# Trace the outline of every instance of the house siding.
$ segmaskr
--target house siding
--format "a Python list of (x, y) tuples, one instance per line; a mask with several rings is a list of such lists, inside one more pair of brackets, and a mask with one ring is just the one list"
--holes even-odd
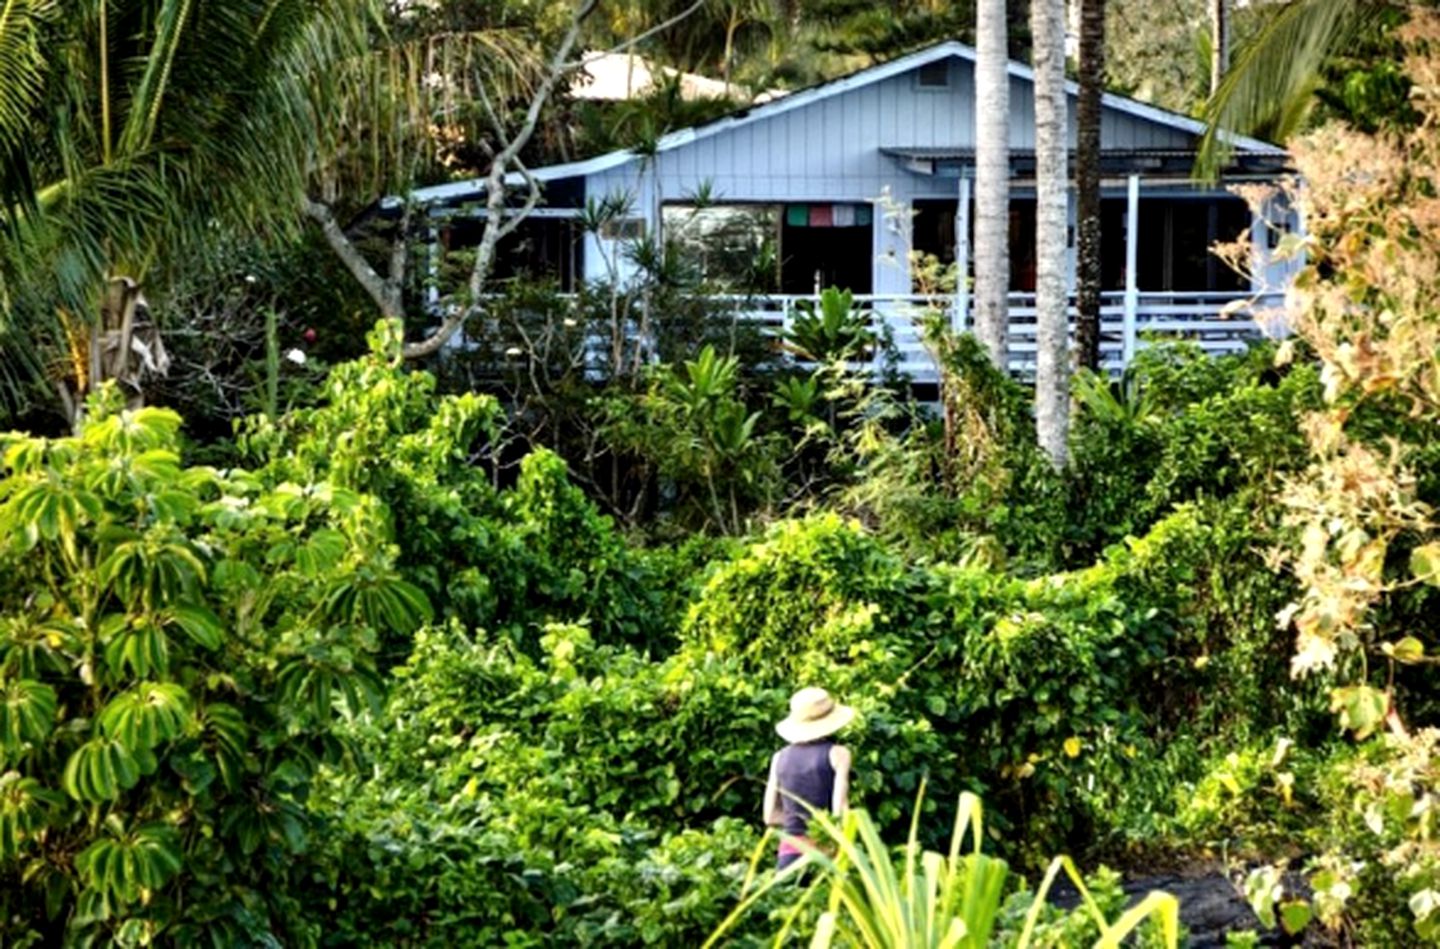
[[(646, 165), (641, 159), (588, 176), (586, 191), (591, 198), (620, 193), (633, 200), (635, 213), (655, 227), (659, 203), (685, 201), (707, 185), (713, 201), (877, 203), (877, 256), (906, 259), (904, 241), (881, 223), (880, 195), (886, 190), (896, 207), (904, 208), (917, 199), (956, 196), (957, 180), (915, 174), (904, 169), (898, 160), (881, 152), (886, 148), (974, 148), (974, 71), (972, 62), (957, 55), (950, 60), (950, 85), (940, 89), (918, 87), (915, 69), (665, 149)], [(1107, 107), (1102, 117), (1102, 149), (1122, 150), (1136, 148), (1193, 148), (1193, 136), (1186, 131)], [(1033, 91), (1028, 80), (1011, 76), (1011, 148), (1033, 149)], [(878, 260), (873, 273), (876, 293), (903, 293), (909, 291), (909, 277), (904, 268)], [(607, 277), (614, 252), (590, 238), (586, 249), (587, 273), (593, 278)], [(1074, 96), (1070, 96), (1069, 136), (1075, 138)]]

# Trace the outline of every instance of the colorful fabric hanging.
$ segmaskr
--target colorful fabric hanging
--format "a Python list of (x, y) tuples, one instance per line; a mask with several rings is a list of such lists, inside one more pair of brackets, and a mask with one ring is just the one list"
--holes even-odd
[(838, 228), (846, 228), (856, 226), (856, 206), (848, 204), (834, 205), (833, 221), (833, 225)]
[(809, 225), (809, 210), (807, 206), (802, 204), (791, 204), (786, 207), (785, 223), (789, 226), (796, 227), (804, 227)]
[(855, 221), (856, 226), (869, 226), (872, 222), (872, 217), (873, 209), (869, 204), (857, 205)]
[(833, 206), (828, 204), (810, 205), (809, 212), (809, 227), (833, 227)]

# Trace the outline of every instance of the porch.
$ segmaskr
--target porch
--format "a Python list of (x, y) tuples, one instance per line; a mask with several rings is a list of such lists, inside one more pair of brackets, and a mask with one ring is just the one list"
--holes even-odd
[[(1103, 370), (1117, 375), (1150, 340), (1189, 340), (1213, 356), (1241, 352), (1253, 341), (1284, 332), (1278, 317), (1283, 303), (1283, 293), (1149, 291), (1114, 291), (1102, 293), (1100, 346)], [(939, 382), (938, 369), (922, 338), (920, 320), (927, 313), (943, 313), (956, 329), (970, 329), (955, 298), (913, 294), (867, 294), (854, 296), (854, 306), (871, 313), (872, 326), (888, 330), (897, 352), (897, 370), (910, 377), (915, 386), (931, 386)], [(1036, 317), (1034, 292), (1014, 292), (1009, 295), (1009, 369), (1013, 376), (1030, 379), (1035, 371)], [(760, 297), (720, 297), (736, 307), (737, 318), (756, 321), (778, 333), (789, 327), (806, 295), (772, 295)], [(1069, 300), (1072, 339), (1076, 315), (1074, 296)]]

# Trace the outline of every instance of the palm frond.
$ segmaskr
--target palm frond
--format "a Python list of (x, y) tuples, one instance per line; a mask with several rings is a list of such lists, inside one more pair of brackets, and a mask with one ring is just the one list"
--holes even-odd
[(1296, 0), (1274, 8), (1258, 31), (1237, 52), (1234, 60), (1202, 114), (1208, 126), (1197, 160), (1197, 176), (1213, 180), (1232, 150), (1230, 134), (1261, 135), (1282, 142), (1299, 129), (1307, 115), (1324, 61), (1365, 30), (1391, 5), (1383, 0)]
[(24, 143), (31, 131), (32, 109), (43, 93), (47, 63), (42, 49), (41, 34), (44, 26), (56, 13), (55, 0), (0, 0), (0, 156)]

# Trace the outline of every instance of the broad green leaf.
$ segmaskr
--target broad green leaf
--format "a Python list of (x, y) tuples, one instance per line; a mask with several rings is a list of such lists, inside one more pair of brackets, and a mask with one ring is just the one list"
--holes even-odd
[(76, 800), (95, 803), (116, 799), (120, 794), (136, 785), (141, 777), (144, 762), (118, 739), (107, 737), (96, 737), (77, 748), (67, 761), (62, 778), (62, 786), (66, 793)]
[(191, 603), (172, 606), (171, 611), (174, 623), (180, 627), (192, 640), (203, 648), (210, 650), (218, 649), (223, 642), (224, 636), (223, 624), (216, 614), (203, 605)]
[(0, 773), (0, 861), (10, 860), (23, 851), (31, 838), (47, 826), (52, 809), (64, 801), (56, 792), (45, 790), (37, 780), (14, 771)]
[(128, 749), (151, 749), (180, 735), (191, 721), (191, 702), (189, 694), (182, 686), (172, 683), (142, 682), (114, 697), (100, 713), (98, 723), (103, 734), (120, 740)]
[(1280, 923), (1285, 932), (1292, 935), (1296, 934), (1305, 928), (1313, 917), (1313, 913), (1309, 902), (1293, 900), (1281, 903), (1279, 907)]
[(4, 760), (9, 761), (25, 750), (27, 746), (41, 742), (48, 737), (53, 726), (57, 707), (57, 696), (53, 688), (35, 680), (22, 679), (4, 683), (0, 688), (0, 747), (4, 753)]
[(87, 887), (111, 897), (121, 903), (131, 903), (164, 886), (183, 866), (179, 836), (175, 829), (166, 825), (152, 823), (140, 828), (132, 834), (116, 837), (103, 837), (90, 844), (76, 859), (76, 867)]
[(1412, 551), (1409, 564), (1411, 573), (1416, 579), (1428, 584), (1440, 586), (1440, 542), (1431, 542), (1416, 548)]

